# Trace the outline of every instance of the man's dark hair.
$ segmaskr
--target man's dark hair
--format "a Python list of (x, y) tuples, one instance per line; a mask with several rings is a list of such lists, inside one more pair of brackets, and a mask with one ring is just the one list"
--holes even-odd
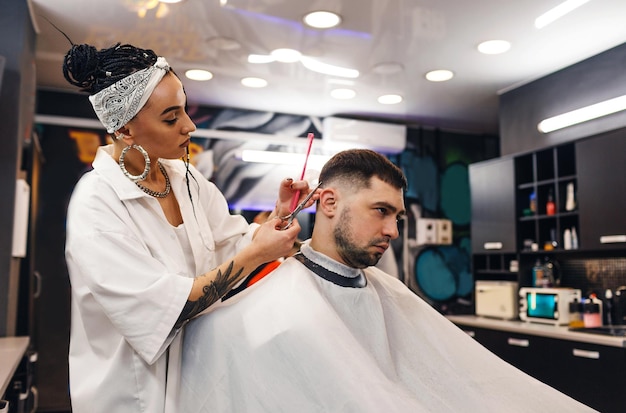
[(384, 156), (372, 150), (366, 149), (351, 149), (340, 152), (332, 157), (324, 166), (319, 177), (319, 181), (323, 182), (323, 186), (337, 180), (341, 180), (357, 188), (369, 187), (371, 178), (375, 176), (384, 182), (397, 188), (405, 190), (407, 187), (407, 181), (401, 169)]

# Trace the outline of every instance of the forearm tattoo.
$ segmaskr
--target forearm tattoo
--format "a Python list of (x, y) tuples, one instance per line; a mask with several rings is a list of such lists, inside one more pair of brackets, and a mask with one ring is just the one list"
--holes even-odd
[(241, 267), (237, 272), (233, 272), (234, 264), (232, 260), (228, 267), (223, 273), (218, 268), (216, 278), (207, 285), (203, 287), (203, 295), (195, 301), (187, 301), (174, 327), (179, 328), (187, 321), (220, 299), (224, 295), (234, 287), (238, 280), (243, 270)]

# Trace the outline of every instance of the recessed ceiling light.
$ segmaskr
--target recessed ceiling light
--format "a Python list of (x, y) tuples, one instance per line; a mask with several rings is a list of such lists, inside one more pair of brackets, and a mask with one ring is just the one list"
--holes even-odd
[(507, 41), (503, 40), (491, 40), (480, 43), (477, 47), (478, 51), (484, 54), (499, 54), (507, 52), (511, 47), (511, 43)]
[(442, 69), (440, 70), (434, 70), (427, 73), (426, 72), (425, 78), (430, 81), (435, 82), (440, 82), (449, 80), (453, 78), (454, 77), (454, 73), (453, 72), (449, 70)]
[(333, 89), (330, 93), (331, 97), (336, 98), (334, 99), (346, 100), (354, 98), (356, 96), (356, 92), (352, 89), (344, 88), (336, 88), (338, 89)]
[(189, 79), (199, 81), (206, 81), (212, 79), (213, 75), (212, 73), (206, 70), (198, 69), (190, 69), (185, 72), (185, 76)]
[(326, 29), (334, 27), (340, 24), (342, 19), (338, 14), (332, 12), (326, 11), (315, 11), (308, 14), (304, 16), (303, 20), (305, 24), (311, 27), (319, 29)]
[(271, 56), (275, 58), (277, 61), (285, 63), (290, 63), (299, 61), (301, 57), (301, 53), (297, 50), (285, 48), (279, 48), (281, 49), (276, 49), (271, 52)]
[(386, 94), (388, 95), (383, 95), (378, 98), (379, 103), (388, 105), (397, 104), (403, 101), (403, 100), (402, 96), (395, 94)]
[(256, 88), (261, 88), (267, 86), (268, 82), (264, 79), (255, 77), (247, 77), (241, 79), (241, 84), (247, 87)]

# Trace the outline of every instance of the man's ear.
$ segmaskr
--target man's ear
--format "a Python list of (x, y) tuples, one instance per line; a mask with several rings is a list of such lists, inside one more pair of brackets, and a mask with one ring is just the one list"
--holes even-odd
[(323, 212), (327, 217), (332, 217), (336, 214), (337, 206), (337, 191), (333, 188), (323, 188), (319, 198), (319, 203), (317, 209)]

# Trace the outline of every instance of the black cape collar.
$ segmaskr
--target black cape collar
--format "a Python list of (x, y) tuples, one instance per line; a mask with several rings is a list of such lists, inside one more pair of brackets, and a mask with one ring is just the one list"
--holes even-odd
[[(357, 276), (348, 276), (332, 271), (318, 263), (312, 260), (301, 252), (300, 252), (292, 256), (317, 275), (326, 280), (342, 287), (359, 288), (364, 288), (367, 284), (367, 280), (362, 271), (359, 270)], [(316, 260), (320, 254), (316, 252), (315, 256)], [(328, 260), (330, 259), (324, 256), (319, 257)]]

